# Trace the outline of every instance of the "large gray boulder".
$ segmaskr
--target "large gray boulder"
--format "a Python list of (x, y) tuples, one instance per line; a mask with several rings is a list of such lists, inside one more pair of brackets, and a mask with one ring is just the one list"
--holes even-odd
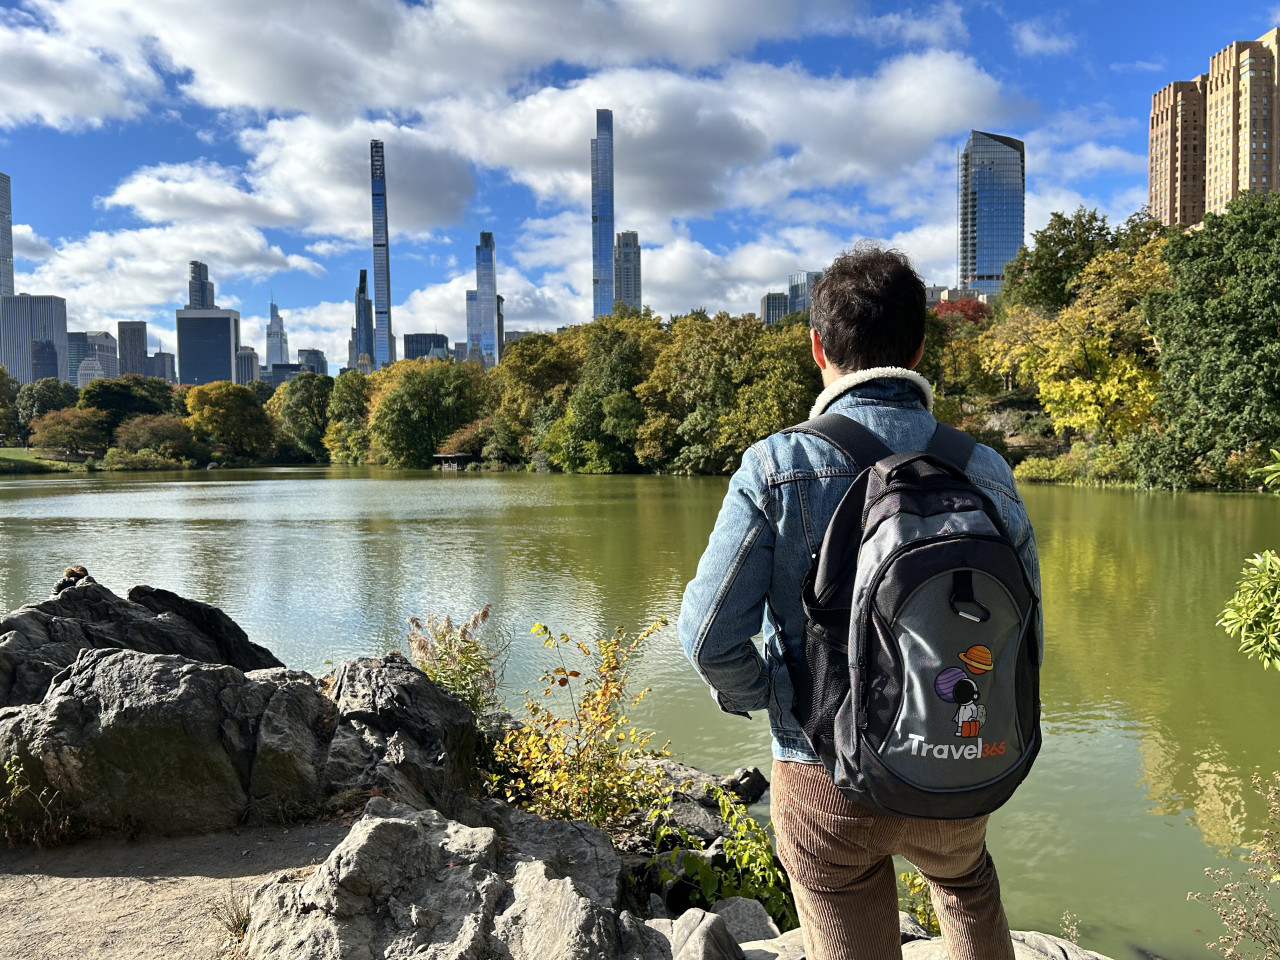
[(0, 619), (0, 707), (40, 702), (55, 675), (72, 664), (83, 649), (128, 649), (146, 653), (175, 655), (199, 662), (230, 665), (244, 671), (284, 666), (267, 649), (249, 641), (243, 630), (218, 608), (147, 586), (134, 587), (125, 600), (97, 582), (91, 581), (67, 588), (49, 600), (26, 605)]
[[(1103, 956), (1056, 937), (1034, 932), (1013, 931), (1012, 936), (1016, 960), (1109, 960)], [(803, 960), (804, 952), (801, 931), (797, 929), (774, 939), (746, 943), (742, 945), (746, 960)], [(903, 960), (950, 960), (942, 938), (935, 937), (930, 939), (903, 940), (902, 952)]]
[(336, 794), (361, 803), (371, 791), (393, 796), (416, 807), (465, 810), (476, 734), (470, 711), (397, 654), (343, 664), (335, 677), (330, 699), (311, 675), (282, 668), (245, 672), (229, 666), (119, 649), (82, 650), (73, 664), (55, 678), (42, 702), (0, 709), (0, 758), (17, 757), (33, 790), (11, 814), (35, 836), (48, 818), (35, 797), (42, 789), (56, 795), (56, 809), (74, 831), (120, 830), (175, 834), (221, 830), (249, 821), (289, 820), (314, 814)]

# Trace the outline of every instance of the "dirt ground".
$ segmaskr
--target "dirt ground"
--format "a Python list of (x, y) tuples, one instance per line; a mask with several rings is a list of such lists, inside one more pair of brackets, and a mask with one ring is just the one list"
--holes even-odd
[(290, 827), (248, 828), (228, 833), (182, 838), (102, 839), (50, 850), (0, 848), (0, 959), (18, 960), (211, 960), (225, 933), (213, 916), (213, 906), (228, 895), (233, 883), (237, 894), (282, 871), (319, 863), (346, 834), (347, 828), (339, 825), (295, 826)]

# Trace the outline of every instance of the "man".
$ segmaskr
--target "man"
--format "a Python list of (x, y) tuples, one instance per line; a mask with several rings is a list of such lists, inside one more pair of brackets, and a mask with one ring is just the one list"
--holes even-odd
[[(793, 683), (784, 665), (784, 650), (803, 654), (804, 619), (801, 586), (838, 503), (855, 478), (858, 469), (830, 444), (812, 435), (778, 433), (747, 449), (730, 486), (696, 575), (685, 591), (678, 627), (683, 648), (725, 712), (748, 717), (751, 710), (768, 709), (773, 740), (772, 816), (780, 857), (792, 881), (808, 960), (881, 960), (901, 957), (893, 854), (905, 855), (927, 879), (951, 960), (1012, 960), (1014, 955), (995, 868), (985, 846), (986, 817), (963, 820), (927, 820), (880, 815), (851, 802), (835, 787), (792, 714)], [(859, 421), (895, 452), (924, 449), (934, 431), (932, 387), (915, 369), (924, 349), (925, 297), (923, 283), (902, 253), (863, 244), (837, 259), (812, 290), (811, 347), (825, 386), (810, 416), (835, 411)], [(996, 505), (1038, 594), (1039, 575), (1034, 536), (1007, 463), (989, 447), (978, 445), (967, 465), (968, 476)], [(763, 626), (763, 658), (751, 640)]]

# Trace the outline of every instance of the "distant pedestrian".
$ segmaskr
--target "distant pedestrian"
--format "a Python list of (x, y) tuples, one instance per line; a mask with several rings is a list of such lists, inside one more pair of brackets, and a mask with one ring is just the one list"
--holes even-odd
[(97, 583), (89, 574), (87, 570), (83, 565), (73, 565), (67, 567), (64, 572), (63, 577), (54, 587), (53, 593), (55, 597), (67, 588), (78, 585)]

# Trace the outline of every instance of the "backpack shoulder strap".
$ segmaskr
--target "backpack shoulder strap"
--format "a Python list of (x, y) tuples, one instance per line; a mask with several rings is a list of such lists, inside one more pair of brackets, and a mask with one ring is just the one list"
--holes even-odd
[(969, 461), (977, 444), (976, 440), (968, 434), (939, 421), (935, 431), (926, 448), (926, 453), (942, 461), (961, 473), (965, 472)]
[(786, 429), (782, 433), (802, 433), (818, 437), (835, 447), (860, 470), (866, 469), (881, 459), (891, 455), (892, 451), (872, 432), (856, 420), (839, 413), (827, 413)]

